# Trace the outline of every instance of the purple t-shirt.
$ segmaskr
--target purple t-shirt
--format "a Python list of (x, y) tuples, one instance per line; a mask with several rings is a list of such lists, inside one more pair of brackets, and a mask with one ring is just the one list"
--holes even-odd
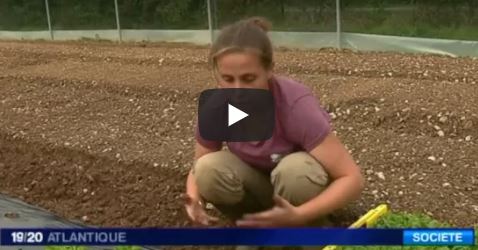
[[(300, 83), (289, 78), (276, 76), (270, 81), (269, 85), (273, 95), (275, 104), (275, 125), (272, 137), (266, 141), (254, 142), (226, 142), (229, 150), (245, 162), (256, 168), (267, 171), (271, 171), (276, 166), (277, 161), (272, 160), (277, 156), (281, 157), (293, 152), (302, 151), (310, 151), (321, 143), (331, 130), (330, 119), (329, 114), (321, 107), (319, 102), (308, 87)], [(206, 147), (212, 149), (220, 149), (223, 143), (219, 141), (211, 141), (205, 140), (201, 137), (197, 125), (195, 135), (197, 142)]]

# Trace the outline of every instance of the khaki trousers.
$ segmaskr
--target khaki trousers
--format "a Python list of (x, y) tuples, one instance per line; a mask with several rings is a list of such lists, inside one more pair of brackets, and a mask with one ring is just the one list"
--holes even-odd
[[(319, 162), (309, 154), (305, 152), (296, 152), (283, 157), (276, 167), (269, 175), (253, 168), (229, 151), (220, 151), (207, 154), (198, 159), (194, 167), (193, 171), (200, 195), (206, 201), (213, 204), (218, 210), (232, 220), (238, 220), (243, 214), (267, 210), (273, 206), (273, 194), (276, 194), (287, 200), (293, 205), (298, 206), (310, 200), (322, 192), (330, 182), (327, 174)], [(310, 226), (327, 226), (328, 220), (324, 218), (319, 218)]]

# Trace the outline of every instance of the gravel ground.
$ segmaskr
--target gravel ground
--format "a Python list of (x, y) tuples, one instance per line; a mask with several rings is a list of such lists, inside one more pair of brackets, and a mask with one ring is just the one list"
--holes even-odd
[[(0, 192), (45, 208), (63, 217), (103, 226), (189, 226), (178, 195), (184, 190), (185, 175), (191, 166), (193, 152), (193, 127), (197, 98), (201, 90), (214, 86), (213, 78), (206, 63), (207, 48), (180, 44), (121, 44), (86, 42), (19, 42), (1, 41), (0, 46)], [(338, 225), (345, 225), (379, 203), (388, 203), (394, 211), (421, 212), (457, 226), (469, 226), (478, 222), (478, 59), (424, 55), (411, 55), (391, 53), (359, 53), (329, 50), (293, 50), (281, 49), (276, 52), (277, 73), (296, 78), (313, 88), (317, 96), (333, 117), (334, 128), (360, 165), (367, 179), (367, 188), (361, 200), (338, 212), (334, 217)]]

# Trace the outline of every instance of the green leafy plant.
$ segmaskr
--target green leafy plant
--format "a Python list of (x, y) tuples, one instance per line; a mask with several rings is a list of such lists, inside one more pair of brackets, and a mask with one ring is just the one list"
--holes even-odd
[[(375, 226), (377, 228), (430, 228), (451, 227), (453, 226), (446, 223), (440, 222), (426, 215), (421, 214), (399, 213), (389, 213), (378, 220)], [(337, 248), (337, 250), (389, 250), (387, 249), (396, 250), (465, 250), (478, 250), (478, 229), (478, 224), (475, 228), (475, 246), (392, 246), (342, 246)]]

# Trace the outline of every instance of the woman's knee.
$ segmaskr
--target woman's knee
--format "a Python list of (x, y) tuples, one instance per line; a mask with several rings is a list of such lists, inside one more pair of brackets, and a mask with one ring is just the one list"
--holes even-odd
[(218, 204), (229, 205), (237, 203), (242, 200), (244, 193), (242, 182), (228, 163), (231, 153), (226, 151), (219, 151), (204, 155), (197, 160), (193, 170), (193, 174), (200, 194), (205, 200), (214, 204)]
[(281, 196), (286, 199), (294, 205), (300, 205), (308, 201), (321, 193), (327, 186), (329, 182), (329, 178), (328, 175), (320, 163), (311, 155), (305, 152), (296, 152), (288, 155), (281, 160), (271, 174), (271, 181), (274, 187), (274, 193)]

